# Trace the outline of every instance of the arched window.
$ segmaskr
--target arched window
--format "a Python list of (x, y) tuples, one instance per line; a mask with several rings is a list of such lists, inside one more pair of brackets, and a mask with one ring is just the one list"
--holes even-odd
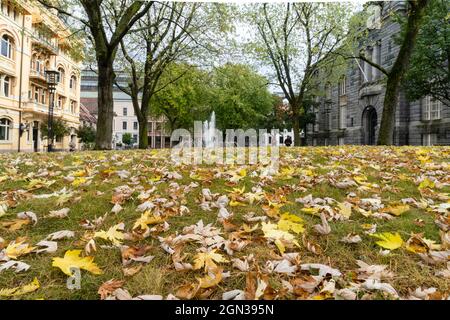
[(58, 97), (58, 101), (57, 104), (58, 108), (62, 109), (63, 107), (63, 98), (60, 94)]
[(9, 97), (10, 95), (10, 86), (11, 88), (10, 77), (8, 76), (6, 76), (3, 81), (3, 92), (5, 97)]
[(69, 85), (70, 89), (75, 89), (77, 84), (76, 83), (77, 80), (75, 75), (72, 75), (70, 79), (70, 83)]
[(5, 34), (5, 35), (2, 36), (1, 43), (1, 55), (2, 55), (10, 59), (14, 58), (13, 57), (13, 49), (14, 43), (12, 39), (12, 38)]
[(62, 84), (66, 83), (65, 82), (65, 72), (64, 68), (60, 67), (58, 69), (59, 74), (58, 77), (58, 82)]
[(0, 141), (9, 141), (10, 139), (11, 122), (10, 120), (5, 118), (1, 118), (0, 121)]

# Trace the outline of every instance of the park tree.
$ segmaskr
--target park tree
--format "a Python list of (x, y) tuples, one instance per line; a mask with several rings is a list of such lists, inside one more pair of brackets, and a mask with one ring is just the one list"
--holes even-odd
[[(176, 129), (182, 128), (188, 129), (193, 127), (194, 121), (199, 120), (204, 121), (211, 112), (210, 102), (211, 100), (211, 83), (210, 85), (211, 76), (208, 72), (200, 69), (198, 67), (187, 64), (180, 64), (172, 63), (164, 72), (161, 76), (161, 83), (169, 83), (154, 94), (150, 103), (152, 107), (152, 113), (156, 116), (163, 116), (167, 119), (168, 128), (171, 132)], [(176, 81), (170, 82), (170, 79), (179, 79)]]
[[(300, 127), (301, 117), (306, 116), (305, 109), (305, 99), (307, 95), (317, 90), (318, 82), (316, 78), (317, 72), (330, 64), (336, 63), (336, 59), (329, 59), (335, 49), (341, 46), (348, 33), (347, 27), (352, 11), (348, 4), (334, 3), (295, 3), (269, 4), (254, 5), (244, 14), (245, 20), (251, 28), (256, 29), (257, 38), (248, 40), (248, 49), (261, 61), (272, 70), (275, 83), (282, 91), (289, 103), (294, 131), (294, 141), (296, 145), (300, 145)], [(327, 67), (328, 71), (334, 68)]]
[[(144, 149), (148, 147), (148, 119), (151, 108), (151, 102), (155, 94), (183, 77), (186, 72), (175, 72), (171, 70), (164, 72), (175, 62), (181, 62), (200, 63), (202, 54), (206, 52), (218, 54), (219, 49), (216, 45), (217, 38), (227, 30), (227, 18), (226, 7), (222, 5), (179, 2), (162, 2), (155, 4), (137, 24), (139, 31), (130, 34), (121, 41), (121, 52), (124, 58), (119, 67), (124, 70), (128, 80), (126, 84), (116, 82), (117, 87), (132, 98), (134, 110), (137, 116), (139, 125), (139, 148)], [(181, 115), (177, 115), (176, 119), (181, 119)], [(175, 75), (169, 78), (168, 75)], [(170, 111), (171, 116), (174, 111)], [(175, 123), (170, 124), (174, 127)]]
[(271, 111), (274, 101), (273, 97), (268, 90), (268, 80), (246, 65), (228, 63), (222, 66), (217, 67), (213, 70), (211, 80), (211, 99), (210, 104), (216, 115), (217, 127), (222, 130), (231, 129), (239, 129), (256, 128), (259, 124)]
[(132, 134), (130, 133), (124, 133), (122, 137), (122, 143), (126, 145), (126, 146), (130, 146), (132, 144), (133, 140)]
[[(53, 134), (53, 138), (61, 138), (70, 134), (70, 130), (66, 122), (60, 119), (55, 119), (53, 120), (52, 125)], [(45, 121), (42, 123), (41, 130), (41, 134), (42, 138), (47, 138), (48, 136), (48, 123), (49, 122)]]
[(423, 23), (418, 35), (416, 46), (412, 55), (410, 65), (406, 73), (404, 84), (407, 96), (411, 101), (420, 99), (426, 96), (430, 96), (437, 100), (441, 101), (445, 106), (450, 107), (450, 13), (450, 0), (436, 0), (430, 2), (423, 19)]
[(133, 0), (36, 0), (47, 8), (53, 9), (66, 18), (68, 22), (73, 21), (73, 23), (79, 25), (81, 30), (85, 31), (92, 45), (98, 74), (98, 117), (97, 122), (96, 149), (111, 149), (112, 145), (113, 103), (113, 87), (116, 75), (114, 71), (114, 63), (120, 43), (126, 34), (130, 32), (136, 22), (142, 18), (154, 4), (155, 1)]
[(92, 127), (88, 126), (81, 126), (77, 131), (77, 137), (79, 138), (80, 142), (86, 145), (87, 146), (91, 146), (95, 141), (96, 134), (96, 130)]
[[(429, 0), (411, 0), (406, 3), (406, 15), (403, 19), (394, 13), (395, 6), (388, 7), (393, 11), (383, 14), (389, 19), (393, 19), (401, 23), (401, 32), (396, 40), (399, 45), (399, 52), (394, 62), (391, 67), (385, 68), (382, 64), (375, 61), (370, 57), (366, 55), (366, 51), (361, 49), (372, 40), (367, 38), (366, 19), (360, 19), (359, 32), (354, 33), (355, 36), (347, 39), (344, 45), (335, 52), (338, 56), (353, 60), (354, 59), (364, 62), (380, 71), (384, 77), (385, 87), (385, 94), (383, 104), (383, 109), (377, 145), (392, 145), (395, 120), (396, 107), (398, 103), (401, 86), (406, 73), (410, 65), (411, 59), (423, 21), (423, 17)], [(373, 8), (380, 7), (379, 12), (383, 11), (384, 3), (373, 1), (369, 3), (368, 8)], [(393, 20), (386, 20), (382, 21), (380, 16), (380, 24)]]

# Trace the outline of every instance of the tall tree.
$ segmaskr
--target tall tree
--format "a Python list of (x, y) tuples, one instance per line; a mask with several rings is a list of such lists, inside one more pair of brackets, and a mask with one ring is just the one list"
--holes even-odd
[[(154, 94), (150, 103), (152, 107), (152, 114), (158, 116), (162, 115), (167, 119), (168, 129), (172, 131), (179, 128), (191, 129), (196, 120), (202, 121), (206, 119), (211, 112), (210, 102), (211, 100), (211, 76), (206, 72), (192, 65), (172, 63), (164, 72), (161, 77), (161, 83), (169, 83)], [(178, 79), (177, 81), (171, 81), (171, 79)]]
[(332, 63), (332, 59), (328, 59), (333, 51), (340, 46), (347, 33), (347, 25), (352, 11), (348, 4), (332, 3), (287, 3), (274, 5), (263, 4), (245, 14), (249, 19), (250, 25), (256, 27), (258, 38), (254, 41), (250, 41), (250, 48), (257, 57), (268, 64), (273, 70), (276, 81), (289, 103), (291, 110), (295, 145), (300, 145), (300, 123), (301, 117), (306, 116), (304, 102), (308, 91), (314, 90), (317, 83), (315, 79), (317, 72), (327, 64)]
[[(98, 75), (98, 117), (97, 122), (96, 149), (112, 149), (113, 99), (113, 87), (116, 75), (114, 71), (114, 63), (119, 45), (126, 34), (131, 30), (135, 23), (143, 17), (154, 3), (154, 1), (134, 0), (76, 0), (70, 9), (63, 0), (37, 0), (44, 6), (57, 10), (60, 14), (73, 19), (85, 27), (94, 48)], [(82, 11), (80, 16), (77, 12)]]
[(271, 111), (274, 101), (273, 97), (268, 90), (268, 82), (266, 78), (257, 73), (249, 67), (245, 65), (228, 63), (220, 67), (215, 68), (212, 73), (211, 82), (211, 99), (210, 104), (216, 115), (217, 127), (222, 130), (231, 129), (240, 129), (257, 128), (262, 121)]
[(425, 13), (423, 24), (419, 33), (416, 46), (412, 55), (411, 62), (406, 74), (404, 84), (407, 96), (411, 100), (417, 100), (426, 96), (430, 96), (439, 101), (450, 108), (450, 6), (450, 0), (436, 0), (431, 1)]
[(127, 85), (116, 82), (119, 89), (129, 95), (133, 102), (133, 106), (139, 122), (139, 148), (144, 149), (148, 147), (148, 120), (152, 98), (160, 90), (183, 77), (184, 73), (167, 72), (166, 75), (177, 75), (172, 78), (162, 77), (165, 71), (174, 62), (180, 62), (194, 60), (198, 63), (203, 52), (213, 52), (217, 56), (218, 50), (215, 46), (215, 38), (221, 34), (221, 27), (227, 15), (222, 13), (224, 7), (217, 4), (209, 4), (170, 2), (162, 2), (154, 5), (138, 23), (137, 32), (129, 35), (122, 41), (121, 46), (125, 64), (119, 64), (120, 68), (124, 70), (128, 77)]
[(387, 71), (383, 68), (379, 68), (386, 76), (386, 88), (383, 106), (383, 110), (378, 140), (379, 145), (393, 145), (393, 134), (395, 123), (395, 119), (396, 107), (398, 103), (400, 90), (403, 77), (409, 65), (411, 56), (415, 45), (420, 27), (422, 23), (422, 19), (429, 0), (413, 0), (408, 2), (409, 6), (407, 16), (408, 16), (404, 31), (402, 44), (401, 44), (399, 53), (391, 69)]
[[(385, 77), (384, 81), (386, 82), (382, 116), (377, 144), (382, 145), (393, 145), (393, 135), (395, 124), (395, 119), (396, 107), (398, 103), (400, 90), (405, 74), (408, 69), (420, 29), (423, 22), (423, 17), (429, 0), (411, 0), (406, 3), (407, 9), (406, 18), (402, 24), (402, 29), (400, 37), (397, 41), (400, 46), (398, 54), (391, 68), (386, 68), (381, 64), (374, 61), (371, 57), (367, 57), (365, 53), (361, 48), (363, 43), (367, 40), (367, 30), (365, 30), (365, 24), (359, 27), (365, 32), (360, 32), (358, 36), (354, 37), (335, 53), (347, 59), (358, 59), (379, 70)], [(380, 6), (383, 10), (383, 2), (374, 2), (369, 3), (370, 6)], [(393, 20), (395, 16), (394, 12), (384, 15)], [(390, 10), (394, 10), (396, 6), (389, 6)], [(350, 52), (346, 51), (350, 48)], [(380, 23), (385, 23), (381, 20)]]

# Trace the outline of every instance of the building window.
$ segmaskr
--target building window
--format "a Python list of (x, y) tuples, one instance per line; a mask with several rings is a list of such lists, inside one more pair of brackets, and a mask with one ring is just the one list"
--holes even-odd
[(318, 108), (315, 108), (314, 113), (315, 116), (313, 130), (315, 132), (319, 132), (319, 112)]
[(76, 113), (76, 103), (75, 101), (71, 101), (70, 108), (70, 112), (74, 114)]
[(133, 143), (137, 143), (138, 137), (138, 135), (137, 134), (133, 134)]
[(122, 124), (122, 126), (123, 130), (127, 130), (127, 123), (125, 120)]
[(127, 116), (128, 114), (128, 113), (127, 110), (128, 112), (127, 108), (123, 108), (123, 116)]
[(367, 28), (370, 29), (380, 29), (381, 27), (381, 9), (380, 5), (374, 4), (373, 4), (369, 6), (368, 11), (370, 15), (367, 20)]
[(39, 103), (39, 93), (40, 89), (35, 87), (34, 96), (34, 101), (37, 103)]
[(58, 79), (58, 83), (64, 84), (65, 80), (65, 70), (62, 67), (58, 68), (58, 70), (59, 73), (57, 79)]
[(346, 94), (346, 78), (347, 77), (343, 76), (340, 81), (339, 84), (339, 93), (341, 96)]
[(339, 137), (338, 140), (338, 145), (344, 145), (345, 143), (345, 138), (343, 137)]
[(3, 119), (0, 119), (0, 141), (9, 141), (10, 139), (11, 121), (5, 118), (1, 118)]
[(70, 89), (74, 90), (76, 87), (77, 86), (76, 81), (77, 80), (75, 75), (72, 75), (70, 79), (70, 81), (69, 85)]
[(14, 44), (12, 38), (7, 35), (3, 35), (2, 39), (1, 40), (1, 55), (2, 55), (10, 59), (12, 59), (13, 51), (13, 46)]
[(46, 103), (46, 90), (42, 89), (41, 92), (41, 103), (44, 104)]
[(134, 122), (133, 124), (133, 128), (134, 130), (138, 130), (138, 122)]
[(437, 100), (430, 96), (428, 96), (423, 99), (422, 105), (423, 109), (423, 120), (436, 120), (441, 118), (441, 113), (442, 105), (441, 101)]
[(59, 109), (62, 109), (63, 105), (63, 98), (62, 96), (58, 96), (58, 98), (57, 105)]
[(340, 107), (339, 121), (340, 125), (339, 128), (341, 129), (345, 129), (347, 127), (346, 124), (347, 110), (347, 106), (345, 105), (341, 106)]
[(433, 134), (427, 133), (429, 134), (422, 134), (422, 145), (425, 146), (432, 146), (437, 144), (437, 134)]
[(3, 93), (5, 97), (9, 97), (10, 95), (10, 77), (6, 76), (3, 80)]

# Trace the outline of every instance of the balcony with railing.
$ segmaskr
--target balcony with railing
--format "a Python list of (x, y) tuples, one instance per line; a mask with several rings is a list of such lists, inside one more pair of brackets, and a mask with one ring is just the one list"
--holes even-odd
[(36, 80), (46, 81), (45, 75), (45, 71), (44, 70), (40, 70), (30, 69), (30, 79), (38, 79)]
[(49, 36), (45, 33), (41, 32), (39, 29), (35, 29), (32, 33), (32, 41), (33, 45), (35, 45), (47, 50), (51, 53), (56, 55), (57, 53), (58, 55), (58, 48), (57, 39)]

